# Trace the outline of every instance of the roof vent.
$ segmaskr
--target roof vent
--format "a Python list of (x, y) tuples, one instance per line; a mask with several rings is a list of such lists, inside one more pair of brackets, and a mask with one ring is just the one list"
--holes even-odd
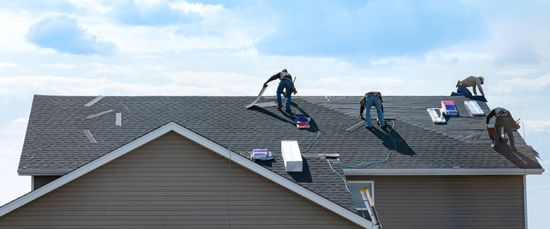
[(472, 116), (485, 116), (485, 114), (484, 112), (476, 101), (466, 100), (468, 101), (464, 101), (464, 103), (467, 109)]
[(457, 107), (454, 102), (455, 101), (449, 100), (444, 100), (442, 101), (441, 102), (441, 106), (443, 113), (447, 116), (459, 116), (459, 113)]
[(323, 154), (319, 154), (320, 157), (327, 160), (333, 160), (338, 161), (340, 156), (338, 153), (327, 153)]
[(300, 150), (298, 145), (298, 141), (281, 141), (281, 148), (282, 156), (284, 161), (285, 169), (288, 172), (302, 172), (302, 158)]
[(446, 122), (446, 120), (439, 108), (427, 108), (427, 110), (433, 122), (433, 123), (440, 124), (445, 124)]

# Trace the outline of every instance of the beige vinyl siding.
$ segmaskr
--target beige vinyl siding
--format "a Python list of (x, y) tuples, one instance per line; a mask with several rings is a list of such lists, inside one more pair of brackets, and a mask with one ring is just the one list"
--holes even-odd
[(485, 228), (512, 229), (524, 228), (525, 219), (524, 212), (523, 176), (371, 176), (353, 177), (349, 176), (349, 180), (365, 180), (374, 181), (375, 197), (375, 203), (378, 215), (385, 229), (394, 229), (405, 228), (409, 229), (440, 228)]
[(32, 177), (33, 181), (32, 188), (34, 190), (39, 188), (55, 180), (61, 176), (34, 176)]
[(170, 133), (119, 158), (0, 218), (0, 228), (95, 228), (99, 227), (112, 228), (346, 228), (358, 228), (355, 224), (299, 195), (229, 161), (199, 145), (174, 133)]

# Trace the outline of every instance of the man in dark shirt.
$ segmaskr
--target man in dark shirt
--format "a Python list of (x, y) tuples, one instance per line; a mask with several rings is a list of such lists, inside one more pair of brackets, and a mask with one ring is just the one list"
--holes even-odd
[(297, 91), (296, 89), (295, 89), (291, 74), (289, 74), (287, 70), (283, 69), (282, 71), (272, 76), (265, 82), (263, 86), (266, 87), (268, 83), (274, 80), (279, 79), (280, 81), (277, 90), (276, 94), (278, 106), (277, 105), (278, 110), (282, 108), (282, 101), (281, 94), (283, 94), (283, 90), (285, 90), (286, 101), (285, 104), (285, 111), (290, 112), (291, 112), (291, 92), (296, 95)]
[[(372, 122), (372, 118), (370, 113), (372, 105), (376, 107), (378, 119), (381, 127), (385, 129), (385, 123), (383, 111), (383, 107), (382, 103), (383, 103), (382, 97), (380, 92), (376, 91), (372, 91), (367, 93), (366, 93), (364, 97), (360, 100), (360, 118), (364, 119), (366, 123), (366, 128), (370, 130), (373, 128)], [(366, 110), (365, 117), (363, 117), (363, 111)]]
[(502, 128), (507, 135), (510, 142), (511, 149), (516, 151), (515, 143), (513, 133), (515, 130), (519, 129), (519, 125), (515, 121), (509, 111), (503, 108), (497, 107), (488, 114), (486, 118), (486, 123), (489, 124), (491, 118), (494, 117), (496, 118), (495, 126), (496, 130), (495, 136), (493, 138), (493, 148), (498, 147), (498, 144), (501, 138)]

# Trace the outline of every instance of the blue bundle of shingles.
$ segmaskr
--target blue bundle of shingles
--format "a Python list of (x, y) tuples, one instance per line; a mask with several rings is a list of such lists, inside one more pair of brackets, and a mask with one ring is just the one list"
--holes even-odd
[(295, 122), (296, 122), (296, 126), (299, 128), (310, 128), (310, 120), (311, 118), (307, 116), (301, 116), (297, 118)]
[(445, 115), (450, 116), (459, 116), (458, 110), (454, 102), (455, 101), (448, 100), (445, 100), (441, 101), (442, 108)]

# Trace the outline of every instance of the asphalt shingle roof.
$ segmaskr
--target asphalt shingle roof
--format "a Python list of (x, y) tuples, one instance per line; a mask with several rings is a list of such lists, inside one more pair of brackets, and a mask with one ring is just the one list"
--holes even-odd
[[(346, 192), (344, 183), (329, 167), (326, 161), (319, 158), (318, 153), (340, 153), (340, 161), (332, 161), (333, 168), (342, 175), (342, 168), (360, 168), (367, 161), (378, 161), (385, 158), (390, 149), (397, 145), (396, 152), (387, 163), (372, 165), (367, 168), (391, 169), (402, 168), (416, 169), (448, 168), (541, 168), (535, 157), (535, 151), (518, 136), (517, 144), (522, 154), (516, 155), (510, 152), (498, 152), (492, 149), (485, 128), (485, 117), (452, 117), (446, 125), (434, 125), (425, 109), (429, 107), (440, 107), (440, 100), (449, 99), (455, 100), (462, 115), (467, 114), (463, 106), (464, 97), (428, 96), (421, 97), (409, 96), (384, 96), (384, 102), (387, 118), (396, 118), (390, 136), (376, 128), (373, 133), (361, 127), (352, 133), (344, 130), (358, 122), (358, 97), (333, 97), (327, 98), (320, 96), (295, 97), (296, 113), (308, 113), (313, 119), (316, 127), (311, 130), (301, 130), (295, 127), (292, 116), (271, 107), (246, 110), (244, 106), (254, 99), (253, 97), (197, 97), (151, 96), (135, 97), (109, 96), (90, 107), (83, 106), (95, 97), (87, 96), (48, 96), (36, 95), (34, 99), (18, 172), (22, 174), (55, 173), (66, 173), (118, 148), (149, 132), (170, 122), (175, 122), (223, 146), (243, 155), (255, 148), (268, 148), (273, 152), (275, 160), (271, 163), (260, 163), (266, 168), (340, 205), (352, 209), (352, 203), (349, 195), (341, 195)], [(280, 140), (297, 140), (304, 155), (304, 173), (285, 173), (280, 150)], [(91, 120), (85, 117), (111, 109), (115, 111)], [(115, 126), (115, 112), (122, 112), (122, 126)], [(98, 144), (90, 143), (83, 130), (90, 130)], [(317, 138), (316, 129), (321, 131), (320, 137), (307, 153), (303, 151)], [(487, 114), (489, 109), (484, 103), (480, 103)], [(267, 96), (263, 101), (274, 100)]]

